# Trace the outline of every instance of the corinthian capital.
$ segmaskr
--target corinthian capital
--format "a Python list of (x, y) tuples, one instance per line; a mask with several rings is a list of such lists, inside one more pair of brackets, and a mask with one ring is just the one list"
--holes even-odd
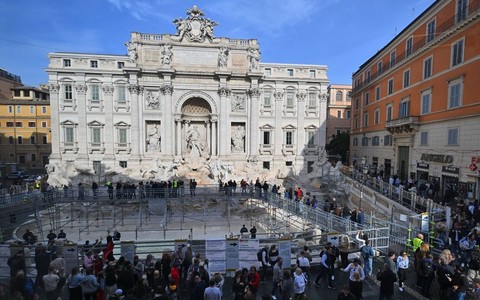
[(75, 88), (78, 94), (85, 94), (87, 91), (87, 85), (83, 84), (79, 84), (75, 85)]
[(248, 90), (248, 93), (250, 97), (259, 97), (260, 95), (260, 90), (257, 88), (252, 88)]
[(114, 90), (114, 87), (111, 85), (106, 85), (102, 86), (102, 89), (105, 94), (112, 94)]
[(173, 91), (173, 86), (168, 84), (165, 84), (160, 87), (160, 91), (165, 95), (172, 95)]
[(318, 97), (320, 97), (320, 101), (325, 101), (326, 102), (328, 98), (328, 95), (325, 93), (322, 94)]
[(128, 88), (130, 92), (130, 93), (135, 94), (142, 94), (143, 92), (144, 87), (140, 85), (129, 85)]
[(301, 102), (305, 101), (306, 97), (306, 93), (297, 93), (297, 98), (299, 102)]
[(221, 87), (220, 89), (219, 87), (218, 93), (220, 96), (225, 97), (230, 95), (231, 94), (231, 90), (230, 89), (225, 87)]
[(49, 91), (51, 94), (55, 94), (59, 92), (60, 86), (61, 85), (55, 84), (50, 84), (49, 87)]
[(283, 100), (284, 93), (282, 92), (275, 92), (274, 95), (275, 99), (278, 100)]

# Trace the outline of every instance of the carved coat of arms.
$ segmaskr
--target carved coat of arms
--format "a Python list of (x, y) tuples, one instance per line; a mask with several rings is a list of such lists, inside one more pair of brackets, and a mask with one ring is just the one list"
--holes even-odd
[(204, 12), (195, 5), (192, 8), (187, 10), (187, 19), (179, 18), (174, 20), (173, 22), (176, 26), (177, 32), (177, 40), (181, 42), (184, 38), (191, 42), (204, 42), (206, 38), (212, 43), (214, 39), (213, 27), (219, 24), (209, 19), (204, 17)]

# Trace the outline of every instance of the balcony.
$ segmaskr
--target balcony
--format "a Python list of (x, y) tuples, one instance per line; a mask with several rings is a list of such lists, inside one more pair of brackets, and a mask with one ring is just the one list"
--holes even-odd
[(76, 142), (64, 142), (60, 147), (61, 152), (64, 153), (69, 152), (78, 153), (79, 148), (78, 147), (78, 143)]
[(293, 144), (283, 144), (282, 151), (283, 155), (295, 155), (295, 148)]
[(263, 155), (265, 154), (272, 155), (274, 154), (274, 145), (272, 144), (261, 144), (260, 147), (260, 154)]
[(105, 149), (104, 144), (103, 142), (90, 142), (89, 145), (89, 153), (92, 154), (94, 152), (98, 152), (102, 154), (105, 153)]
[(119, 154), (120, 152), (124, 152), (128, 154), (132, 153), (131, 152), (131, 147), (130, 143), (115, 143), (114, 150), (116, 154)]
[(403, 117), (393, 120), (387, 121), (387, 122), (385, 127), (389, 133), (394, 134), (407, 133), (411, 133), (414, 131), (418, 130), (418, 117), (416, 116), (406, 116), (408, 117)]

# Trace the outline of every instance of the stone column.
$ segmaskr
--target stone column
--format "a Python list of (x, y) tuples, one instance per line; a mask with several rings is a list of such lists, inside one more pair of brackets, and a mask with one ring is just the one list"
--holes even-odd
[(112, 162), (114, 159), (115, 138), (117, 135), (116, 129), (113, 123), (113, 98), (114, 88), (112, 84), (107, 84), (102, 86), (103, 93), (104, 97), (103, 100), (104, 106), (105, 120), (104, 141), (105, 145), (105, 149), (104, 162), (108, 163), (109, 166), (113, 166)]
[(217, 156), (218, 152), (217, 145), (218, 136), (217, 131), (217, 126), (218, 118), (217, 116), (213, 116), (211, 119), (212, 135), (212, 144), (211, 155), (213, 156)]
[(131, 123), (132, 121), (131, 128), (131, 139), (132, 147), (131, 158), (135, 160), (140, 160), (140, 144), (145, 142), (143, 140), (143, 135), (141, 134), (143, 126), (139, 120), (139, 109), (141, 106), (143, 91), (144, 87), (137, 84), (129, 85), (129, 89), (131, 96), (131, 104), (132, 102), (131, 109), (131, 117), (132, 115)]
[[(83, 81), (75, 85), (76, 92), (76, 96), (78, 119), (78, 126), (77, 139), (78, 153), (77, 157), (79, 160), (75, 162), (80, 165), (85, 164), (85, 161), (88, 161), (88, 146), (90, 145), (88, 137), (88, 127), (86, 114), (87, 98), (87, 86)], [(83, 167), (90, 167), (87, 165)]]
[(231, 93), (230, 88), (222, 87), (217, 91), (220, 96), (220, 123), (224, 125), (219, 128), (220, 132), (219, 133), (219, 155), (221, 156), (226, 155), (230, 153), (229, 131), (230, 125), (228, 107), (228, 98)]
[(283, 161), (283, 155), (282, 151), (284, 142), (284, 132), (282, 126), (283, 107), (284, 93), (282, 92), (274, 92), (275, 104), (275, 131), (271, 134), (275, 136), (273, 138), (272, 136), (274, 148), (274, 155), (277, 157), (282, 157)]
[(175, 141), (173, 141), (175, 145), (175, 155), (177, 156), (181, 156), (182, 146), (183, 143), (182, 142), (181, 135), (182, 137), (182, 130), (181, 121), (182, 123), (181, 116), (179, 115), (175, 115), (175, 131), (176, 137)]
[(173, 86), (169, 84), (164, 84), (160, 89), (163, 95), (163, 104), (162, 119), (163, 121), (161, 125), (161, 148), (163, 154), (169, 156), (174, 155), (174, 131), (173, 119), (172, 100)]
[(247, 153), (251, 156), (255, 156), (259, 154), (259, 145), (261, 142), (259, 138), (259, 104), (260, 90), (257, 88), (251, 88), (248, 92), (250, 101), (249, 136), (248, 140), (250, 144), (249, 153)]
[(328, 95), (324, 93), (320, 95), (320, 100), (319, 107), (320, 111), (319, 118), (319, 125), (318, 140), (318, 144), (320, 147), (321, 152), (324, 148), (325, 150), (326, 138), (326, 130), (327, 108), (327, 103)]
[(306, 109), (305, 105), (306, 93), (297, 93), (297, 129), (294, 138), (294, 143), (296, 146), (296, 153), (297, 157), (302, 157), (303, 150), (306, 146), (305, 133), (305, 115)]
[[(61, 134), (61, 127), (59, 118), (60, 96), (59, 98), (60, 85), (55, 82), (50, 84), (49, 85), (50, 100), (51, 122), (51, 142), (52, 152), (50, 156), (50, 160), (60, 160), (61, 157), (60, 152), (60, 144), (62, 139), (60, 138)], [(55, 124), (57, 126), (52, 126)]]

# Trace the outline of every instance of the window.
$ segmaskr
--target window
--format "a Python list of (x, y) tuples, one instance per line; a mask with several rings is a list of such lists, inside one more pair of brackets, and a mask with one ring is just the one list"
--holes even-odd
[(393, 67), (395, 65), (396, 61), (396, 51), (394, 51), (390, 53), (390, 67)]
[(384, 138), (384, 146), (391, 146), (393, 143), (393, 139), (392, 135), (385, 135)]
[(359, 128), (359, 121), (357, 116), (355, 116), (354, 121), (354, 128), (357, 129)]
[(9, 144), (14, 144), (14, 137), (13, 136), (9, 136)]
[(98, 68), (98, 61), (94, 60), (93, 60), (91, 61), (90, 62), (90, 67), (93, 68)]
[(433, 20), (427, 24), (427, 30), (426, 41), (427, 43), (431, 41), (435, 38), (436, 24), (435, 20)]
[(309, 146), (311, 146), (315, 145), (315, 131), (309, 130), (307, 133), (307, 145)]
[(351, 100), (351, 91), (348, 91), (346, 97), (346, 101), (350, 102)]
[(95, 127), (93, 128), (92, 129), (92, 136), (91, 138), (92, 144), (96, 144), (97, 145), (101, 143), (101, 128)]
[(24, 164), (26, 163), (26, 159), (25, 155), (19, 155), (18, 158), (18, 160), (20, 164)]
[(467, 15), (467, 8), (468, 0), (457, 0), (456, 9), (456, 21), (457, 23), (462, 21), (466, 19)]
[(406, 70), (403, 74), (403, 87), (406, 88), (410, 86), (410, 70)]
[(293, 132), (291, 131), (287, 131), (285, 137), (285, 144), (288, 145), (293, 145)]
[(293, 108), (294, 106), (294, 92), (292, 91), (287, 91), (286, 98), (286, 104), (287, 108)]
[(367, 111), (365, 114), (364, 112), (364, 118), (363, 127), (368, 127), (369, 125), (369, 115)]
[(125, 63), (123, 62), (117, 62), (117, 68), (119, 69), (123, 69), (125, 65)]
[(271, 102), (272, 92), (270, 91), (265, 91), (264, 94), (264, 99), (263, 103), (264, 107), (271, 107)]
[(270, 162), (268, 161), (264, 161), (263, 164), (263, 169), (271, 170), (270, 169)]
[(367, 69), (366, 75), (366, 79), (367, 83), (369, 83), (371, 79), (371, 73), (370, 68), (368, 71)]
[(374, 124), (377, 125), (380, 123), (380, 110), (378, 107), (376, 110), (375, 108), (374, 117)]
[(428, 144), (428, 132), (426, 131), (424, 131), (420, 133), (420, 145), (423, 146), (427, 146)]
[(380, 86), (377, 86), (375, 90), (375, 99), (377, 102), (380, 98), (380, 93), (381, 91)]
[(67, 100), (72, 100), (73, 98), (73, 88), (72, 84), (65, 84), (64, 89), (64, 99)]
[(335, 101), (338, 102), (342, 102), (343, 100), (343, 93), (341, 91), (337, 91), (336, 94), (336, 96)]
[(30, 144), (34, 145), (35, 143), (36, 145), (36, 137), (35, 136), (31, 136), (30, 139)]
[(430, 90), (423, 91), (421, 95), (421, 113), (422, 115), (427, 114), (431, 112), (431, 90), (429, 89)]
[(409, 37), (406, 41), (406, 57), (407, 57), (411, 55), (413, 51), (413, 37)]
[(15, 127), (19, 127), (19, 128), (23, 127), (23, 126), (22, 122), (16, 122), (15, 125)]
[(97, 84), (93, 84), (91, 87), (91, 98), (92, 102), (99, 102), (100, 100), (100, 86)]
[(375, 136), (373, 137), (372, 138), (372, 146), (379, 146), (379, 136)]
[(42, 113), (45, 114), (47, 113), (47, 107), (46, 106), (42, 106)]
[(6, 126), (9, 127), (14, 127), (14, 122), (6, 122)]
[(387, 104), (386, 111), (386, 120), (387, 122), (392, 120), (393, 118), (393, 106), (394, 105), (390, 104), (388, 106)]
[(362, 146), (368, 146), (368, 144), (369, 138), (367, 137), (363, 137), (362, 140)]
[(21, 95), (20, 90), (15, 90), (13, 91), (14, 97), (20, 97)]
[(394, 90), (394, 81), (395, 80), (392, 79), (388, 80), (388, 93), (389, 95), (393, 94)]
[(409, 117), (409, 107), (410, 105), (409, 98), (405, 98), (404, 100), (403, 98), (399, 105), (399, 118)]
[(339, 118), (340, 119), (342, 114), (341, 110), (338, 110), (337, 113), (337, 118)]
[(18, 105), (16, 107), (16, 112), (19, 114), (23, 113), (22, 112), (22, 106)]
[(93, 169), (95, 174), (100, 174), (102, 169), (101, 161), (94, 161), (92, 162), (93, 166)]
[(265, 68), (265, 76), (271, 76), (271, 68)]
[(367, 106), (369, 103), (369, 93), (367, 93), (369, 92), (365, 93), (365, 102), (364, 100), (365, 104), (363, 105)]
[(66, 67), (71, 67), (71, 60), (69, 59), (64, 59), (63, 62), (63, 66)]
[(463, 38), (452, 45), (452, 52), (451, 65), (454, 66), (455, 66), (463, 62), (464, 42)]
[(35, 107), (34, 106), (30, 106), (29, 108), (30, 114), (34, 114), (35, 112)]
[(310, 78), (316, 78), (316, 70), (310, 70), (309, 72)]
[(122, 168), (127, 168), (127, 161), (119, 161), (119, 166)]
[(346, 118), (349, 119), (351, 118), (351, 111), (350, 110), (346, 110)]
[(423, 79), (426, 79), (432, 76), (432, 62), (433, 58), (431, 57), (429, 57), (425, 59), (423, 63)]
[(17, 144), (19, 145), (23, 144), (23, 137), (22, 136), (18, 136), (17, 139)]
[(287, 69), (287, 74), (289, 77), (293, 77), (294, 75), (294, 70), (292, 69)]
[(8, 107), (8, 113), (12, 114), (13, 112), (13, 106), (11, 105), (9, 106)]
[(462, 79), (458, 79), (449, 82), (449, 95), (448, 108), (450, 109), (458, 107), (460, 107), (461, 103), (463, 85), (463, 81)]
[(75, 142), (74, 137), (74, 128), (72, 127), (65, 127), (65, 143), (73, 143)]
[(36, 154), (31, 154), (31, 161), (36, 161)]
[(47, 137), (48, 136), (42, 136), (42, 144), (45, 144), (43, 145), (48, 144)]
[(268, 145), (272, 144), (271, 143), (270, 135), (270, 131), (264, 131), (263, 134), (263, 144)]
[(119, 128), (118, 133), (119, 134), (118, 138), (119, 144), (126, 144), (127, 142), (127, 129), (125, 128)]
[(353, 145), (354, 146), (358, 146), (358, 138), (353, 138), (353, 143), (352, 141)]
[(42, 121), (41, 126), (42, 128), (46, 128), (47, 126), (47, 122), (46, 121)]
[(116, 91), (117, 89), (117, 100), (118, 104), (126, 104), (127, 100), (126, 95), (126, 86), (124, 85), (118, 85)]
[(382, 74), (383, 68), (383, 62), (380, 61), (377, 65), (377, 75), (378, 75)]
[(355, 100), (355, 109), (358, 110), (359, 108), (359, 100), (357, 97)]
[(318, 95), (314, 92), (310, 92), (309, 95), (308, 106), (310, 109), (314, 109), (316, 108), (317, 100), (316, 102), (317, 96)]
[(448, 130), (447, 128), (448, 139), (447, 143), (449, 144), (447, 145), (458, 145), (458, 137), (459, 129), (457, 128), (449, 128)]

